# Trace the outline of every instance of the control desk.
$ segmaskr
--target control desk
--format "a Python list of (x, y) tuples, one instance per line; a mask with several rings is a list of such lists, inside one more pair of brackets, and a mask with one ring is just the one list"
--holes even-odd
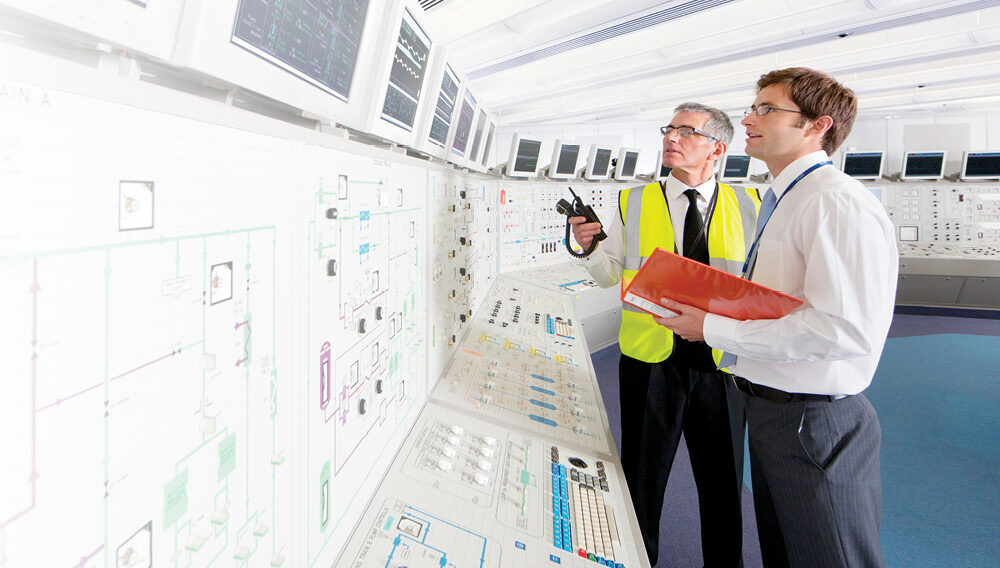
[(336, 566), (447, 567), (649, 566), (587, 348), (580, 333), (570, 297), (557, 291), (501, 274), (495, 282), (402, 447), (337, 562)]

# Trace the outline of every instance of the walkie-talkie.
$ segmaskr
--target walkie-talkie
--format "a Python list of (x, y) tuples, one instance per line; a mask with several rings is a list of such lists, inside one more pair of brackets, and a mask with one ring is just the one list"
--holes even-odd
[(575, 252), (570, 244), (569, 237), (572, 225), (568, 222), (570, 217), (581, 216), (585, 218), (587, 223), (601, 222), (591, 206), (585, 204), (579, 196), (569, 186), (569, 190), (573, 197), (573, 203), (561, 198), (556, 205), (556, 211), (567, 216), (565, 235), (564, 243), (570, 254), (576, 257), (585, 257), (592, 253), (596, 247), (598, 242), (607, 238), (607, 235), (602, 228), (600, 233), (596, 235), (587, 250), (581, 253)]

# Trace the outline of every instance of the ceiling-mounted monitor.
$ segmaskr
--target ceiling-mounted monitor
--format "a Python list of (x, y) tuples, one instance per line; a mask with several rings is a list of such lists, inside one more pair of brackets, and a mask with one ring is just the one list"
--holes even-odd
[(86, 39), (90, 45), (94, 45), (94, 38), (99, 38), (101, 43), (116, 46), (132, 55), (139, 53), (164, 61), (169, 61), (173, 55), (178, 27), (185, 7), (183, 2), (174, 1), (120, 0), (90, 0), (83, 2), (76, 0), (53, 1), (27, 0), (2, 0), (3, 12), (0, 18), (3, 22), (5, 31), (16, 33), (22, 31), (20, 19), (23, 13), (26, 33), (29, 37), (37, 34), (37, 19), (55, 23), (68, 29), (55, 31), (61, 39), (80, 32), (79, 39)]
[(640, 154), (640, 150), (631, 148), (622, 148), (619, 151), (615, 167), (613, 171), (613, 179), (622, 181), (627, 180), (634, 180), (636, 177), (636, 170), (637, 164)]
[(906, 181), (934, 181), (942, 179), (944, 171), (946, 151), (929, 151), (927, 152), (905, 152), (900, 179)]
[(387, 57), (389, 68), (389, 72), (384, 91), (380, 118), (407, 132), (413, 131), (424, 88), (425, 78), (428, 70), (431, 51), (431, 40), (407, 8), (403, 10), (391, 57)]
[(428, 135), (428, 140), (435, 145), (444, 148), (447, 143), (448, 135), (451, 129), (452, 120), (458, 99), (460, 82), (457, 76), (447, 63), (444, 68), (434, 112), (431, 119), (430, 129)]
[(570, 179), (576, 177), (577, 173), (577, 166), (579, 159), (581, 148), (579, 144), (566, 143), (561, 140), (556, 140), (553, 149), (552, 158), (549, 166), (545, 168), (547, 177), (554, 179)]
[(314, 4), (281, 0), (186, 0), (172, 63), (177, 67), (193, 69), (203, 74), (260, 94), (301, 110), (307, 115), (363, 130), (372, 96), (372, 83), (360, 70), (367, 72), (376, 67), (376, 55), (383, 50), (388, 24), (398, 4), (365, 0)]
[(509, 158), (503, 172), (508, 176), (513, 177), (522, 177), (527, 178), (536, 176), (539, 168), (539, 158), (542, 141), (537, 139), (528, 138), (515, 134), (512, 140), (512, 144)]
[(719, 180), (725, 182), (744, 182), (749, 179), (750, 160), (750, 156), (746, 155), (732, 154), (727, 154), (723, 159), (720, 169)]
[(982, 180), (993, 180), (1000, 179), (1000, 152), (970, 152), (968, 151), (964, 153), (963, 162), (960, 178), (965, 181)]
[(476, 111), (478, 106), (476, 99), (468, 89), (466, 88), (461, 99), (450, 151), (452, 155), (449, 159), (458, 162), (466, 158), (470, 143), (470, 136), (472, 129)]
[(486, 167), (488, 166), (488, 161), (491, 156), (494, 145), (494, 141), (496, 126), (495, 122), (491, 121), (488, 128), (488, 132), (481, 156), (479, 161), (481, 166)]
[(480, 156), (480, 149), (488, 120), (487, 111), (480, 107), (472, 141), (472, 145), (469, 155), (469, 159), (477, 163)]
[(598, 145), (592, 143), (588, 156), (585, 168), (583, 168), (582, 175), (577, 177), (582, 177), (589, 180), (605, 180), (609, 178), (611, 166), (611, 160), (613, 152), (612, 148)]
[(850, 177), (861, 180), (874, 181), (881, 178), (883, 169), (884, 155), (883, 151), (874, 151), (870, 152), (845, 152), (843, 157), (842, 166), (842, 171)]

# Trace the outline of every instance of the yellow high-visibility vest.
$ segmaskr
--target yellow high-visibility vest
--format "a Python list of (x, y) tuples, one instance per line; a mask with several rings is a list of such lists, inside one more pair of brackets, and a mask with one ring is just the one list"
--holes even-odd
[[(624, 226), (624, 269), (621, 285), (623, 291), (635, 276), (641, 266), (657, 247), (675, 251), (675, 237), (664, 192), (660, 184), (655, 182), (644, 186), (622, 190), (619, 194), (619, 207)], [(719, 182), (717, 200), (708, 224), (708, 242), (709, 262), (711, 266), (740, 276), (745, 258), (754, 238), (760, 200), (754, 188), (734, 187)], [(672, 331), (656, 323), (651, 315), (623, 302), (622, 319), (619, 334), (620, 349), (623, 354), (645, 362), (656, 363), (667, 359), (673, 351), (674, 340)], [(723, 352), (713, 349), (713, 357), (717, 365)]]

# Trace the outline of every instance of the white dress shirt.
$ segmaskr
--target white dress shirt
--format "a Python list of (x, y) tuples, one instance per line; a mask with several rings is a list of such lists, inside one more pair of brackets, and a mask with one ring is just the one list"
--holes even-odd
[(739, 356), (731, 371), (755, 383), (790, 392), (841, 395), (858, 394), (872, 381), (892, 319), (898, 271), (898, 256), (894, 228), (879, 200), (863, 185), (832, 166), (822, 166), (806, 176), (782, 197), (793, 180), (814, 164), (830, 159), (822, 150), (802, 157), (788, 165), (771, 184), (780, 201), (761, 235), (753, 281), (803, 300), (804, 305), (780, 319), (740, 321), (712, 314), (706, 315), (703, 330), (707, 344)]
[[(592, 254), (581, 261), (594, 279), (601, 287), (610, 287), (619, 283), (623, 273), (624, 243), (624, 225), (619, 211), (612, 219), (602, 219), (602, 225), (608, 237), (600, 243)], [(671, 175), (664, 181), (666, 198), (673, 228), (676, 250), (683, 254), (683, 240), (685, 216), (690, 202), (684, 193), (689, 187)], [(706, 219), (710, 199), (715, 191), (716, 181), (714, 176), (704, 183), (695, 187), (698, 192), (697, 202), (702, 218)]]

